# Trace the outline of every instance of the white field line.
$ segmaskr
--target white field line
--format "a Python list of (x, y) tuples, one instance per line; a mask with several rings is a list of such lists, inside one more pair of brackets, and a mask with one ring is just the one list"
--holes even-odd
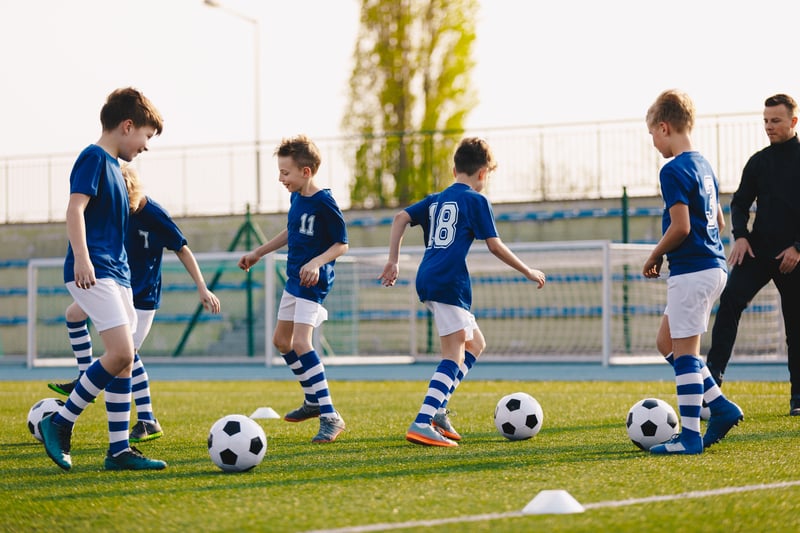
[[(647, 503), (700, 498), (745, 492), (787, 488), (796, 486), (800, 486), (800, 480), (767, 484), (749, 485), (737, 487), (729, 487), (717, 489), (647, 497), (622, 500), (602, 501), (583, 505), (585, 510), (620, 507)], [(530, 516), (520, 511), (501, 513), (493, 513), (436, 519), (422, 520), (392, 523), (383, 523), (330, 529), (314, 530), (305, 533), (359, 533), (421, 527), (432, 527), (457, 523), (478, 522), (519, 517)]]

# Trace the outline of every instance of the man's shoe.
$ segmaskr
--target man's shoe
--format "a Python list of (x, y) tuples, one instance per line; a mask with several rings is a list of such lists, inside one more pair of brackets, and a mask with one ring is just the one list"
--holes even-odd
[(289, 412), (284, 416), (284, 420), (290, 422), (299, 422), (307, 420), (311, 418), (315, 418), (320, 416), (320, 406), (311, 404), (305, 401), (299, 408), (298, 408)]
[(649, 449), (650, 453), (662, 455), (667, 454), (699, 454), (703, 452), (703, 441), (698, 434), (690, 435), (686, 431), (675, 435), (669, 440), (663, 443), (654, 446)]
[(800, 416), (800, 398), (792, 398), (790, 401), (790, 411), (789, 415), (792, 416)]
[(53, 413), (41, 419), (38, 429), (44, 444), (46, 453), (58, 466), (64, 470), (70, 470), (72, 465), (70, 453), (72, 428), (53, 423), (53, 418), (56, 413)]
[(65, 383), (48, 383), (48, 387), (55, 392), (62, 395), (67, 396), (71, 394), (75, 387), (78, 382), (78, 379), (73, 380), (73, 381)]
[(345, 422), (337, 412), (334, 416), (320, 416), (320, 428), (318, 433), (312, 440), (313, 443), (329, 443), (334, 441), (345, 428)]
[(407, 441), (417, 444), (430, 446), (449, 447), (457, 447), (458, 443), (446, 437), (429, 424), (424, 424), (412, 423), (409, 428), (405, 436)]
[(133, 427), (130, 433), (129, 441), (133, 443), (139, 443), (154, 440), (163, 436), (163, 431), (157, 420), (152, 421), (143, 421), (139, 420)]
[(725, 400), (728, 403), (711, 408), (711, 413), (703, 439), (703, 447), (707, 448), (716, 443), (726, 436), (728, 432), (744, 418), (743, 412), (739, 406), (733, 402)]
[(461, 436), (452, 425), (449, 417), (450, 411), (442, 408), (438, 410), (432, 419), (431, 424), (444, 436), (454, 441), (461, 441)]
[(104, 464), (106, 470), (161, 470), (165, 469), (167, 465), (164, 461), (146, 458), (136, 447), (132, 447), (117, 456), (112, 456), (108, 452)]

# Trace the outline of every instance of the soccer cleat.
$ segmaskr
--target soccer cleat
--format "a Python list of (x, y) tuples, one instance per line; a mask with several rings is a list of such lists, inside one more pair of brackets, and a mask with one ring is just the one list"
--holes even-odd
[(726, 403), (721, 406), (713, 408), (711, 413), (703, 439), (703, 447), (707, 448), (723, 439), (731, 429), (744, 419), (744, 414), (740, 407), (736, 404), (726, 399)]
[(669, 440), (663, 443), (651, 447), (649, 451), (652, 454), (662, 455), (667, 454), (699, 454), (703, 452), (703, 441), (698, 434), (691, 435), (686, 431), (675, 435)]
[(407, 441), (417, 444), (430, 446), (449, 447), (457, 447), (458, 443), (446, 437), (429, 424), (419, 424), (415, 422), (410, 425), (405, 437)]
[(48, 383), (48, 387), (55, 392), (62, 395), (67, 396), (71, 394), (75, 387), (79, 379), (74, 380), (66, 383)]
[(289, 412), (284, 416), (284, 420), (290, 422), (299, 422), (307, 420), (311, 418), (315, 418), (320, 416), (320, 406), (308, 403), (305, 400), (300, 407)]
[(70, 453), (71, 445), (71, 437), (72, 431), (70, 427), (60, 425), (53, 422), (53, 418), (56, 413), (52, 413), (41, 420), (38, 428), (44, 444), (46, 453), (58, 466), (64, 470), (70, 470), (72, 465)]
[[(61, 395), (68, 396), (71, 394), (78, 382), (78, 379), (76, 379), (71, 382), (63, 383), (48, 383), (48, 388)], [(95, 403), (96, 399), (94, 397), (90, 403)]]
[(345, 430), (345, 422), (337, 412), (334, 416), (320, 416), (320, 428), (318, 433), (312, 440), (313, 443), (329, 443), (334, 441), (341, 432)]
[(167, 465), (164, 461), (146, 458), (136, 447), (132, 447), (116, 456), (111, 456), (108, 452), (104, 464), (106, 470), (161, 470), (165, 469)]
[(432, 419), (431, 424), (444, 436), (454, 441), (461, 441), (461, 436), (452, 425), (449, 417), (450, 411), (442, 408), (438, 410)]
[(129, 441), (133, 443), (139, 443), (154, 440), (163, 436), (163, 431), (157, 420), (151, 421), (143, 421), (139, 420), (133, 427), (130, 432)]

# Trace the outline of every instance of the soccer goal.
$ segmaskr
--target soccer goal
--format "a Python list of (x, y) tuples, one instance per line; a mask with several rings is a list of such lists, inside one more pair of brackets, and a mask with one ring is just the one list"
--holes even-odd
[[(666, 302), (666, 281), (645, 279), (640, 271), (653, 246), (612, 243), (608, 241), (570, 241), (538, 243), (513, 243), (508, 245), (524, 262), (547, 273), (547, 284), (542, 290), (489, 253), (481, 241), (474, 244), (468, 258), (473, 288), (473, 311), (487, 342), (486, 359), (526, 361), (591, 361), (606, 364), (659, 360), (654, 342)], [(200, 360), (237, 361), (263, 357), (268, 365), (280, 358), (270, 343), (285, 278), (285, 254), (269, 254), (252, 269), (250, 279), (235, 265), (243, 252), (195, 254), (207, 280), (223, 304), (220, 316), (202, 312), (194, 316), (198, 301), (194, 285), (173, 254), (165, 253), (163, 302), (142, 351), (143, 356), (190, 362)], [(403, 247), (398, 282), (393, 288), (382, 287), (378, 279), (387, 258), (387, 249), (383, 248), (354, 248), (337, 261), (335, 286), (324, 303), (330, 315), (315, 337), (315, 348), (330, 362), (408, 361), (439, 357), (439, 340), (431, 315), (417, 299), (414, 282), (423, 247)], [(29, 366), (73, 363), (62, 315), (71, 300), (61, 281), (63, 259), (35, 259), (28, 263), (27, 353)], [(779, 297), (772, 283), (760, 292), (742, 316), (734, 357), (739, 360), (772, 361), (785, 360), (785, 341)], [(702, 353), (707, 353), (711, 331), (703, 336)], [(92, 329), (98, 356), (103, 347)]]

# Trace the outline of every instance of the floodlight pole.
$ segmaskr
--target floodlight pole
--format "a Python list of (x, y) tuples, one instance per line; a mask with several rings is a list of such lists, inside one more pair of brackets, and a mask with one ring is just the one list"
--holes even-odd
[(262, 199), (261, 190), (261, 169), (260, 130), (261, 102), (260, 77), (260, 24), (257, 18), (248, 16), (228, 7), (216, 0), (204, 0), (204, 5), (214, 8), (220, 9), (235, 17), (252, 24), (254, 32), (254, 140), (255, 166), (255, 187), (256, 191), (255, 212), (259, 213)]

